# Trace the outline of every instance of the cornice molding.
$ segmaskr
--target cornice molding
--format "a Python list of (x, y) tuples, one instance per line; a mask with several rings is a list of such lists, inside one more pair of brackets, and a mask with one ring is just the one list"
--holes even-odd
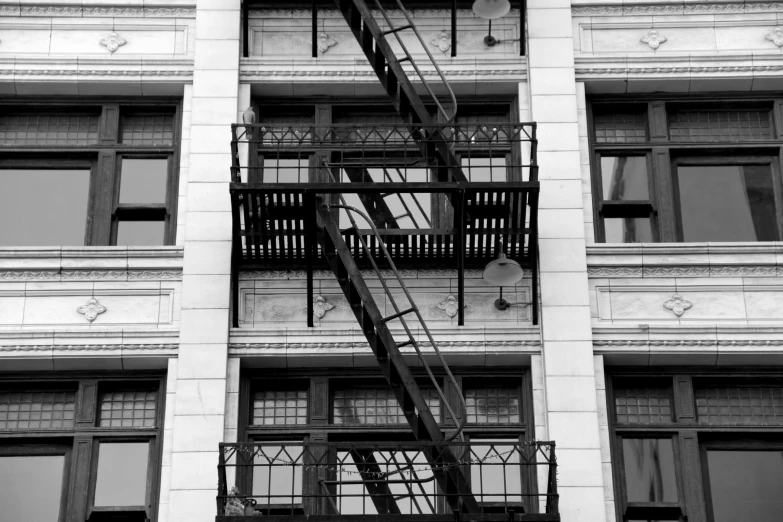
[[(240, 271), (239, 276), (239, 280), (253, 280), (264, 279), (287, 280), (305, 280), (308, 274), (303, 270), (290, 271), (280, 270), (268, 270), (266, 271), (255, 270), (251, 271)], [(457, 278), (457, 271), (452, 269), (402, 269), (398, 271), (401, 276), (407, 279), (438, 278)], [(334, 273), (326, 270), (314, 270), (314, 278), (319, 279), (334, 279)], [(482, 275), (482, 270), (474, 269), (465, 270), (465, 279), (481, 279)], [(374, 271), (368, 270), (361, 270), (362, 277), (375, 277)], [(387, 278), (395, 276), (391, 270), (381, 270), (382, 275)], [(530, 270), (525, 269), (523, 278), (532, 278)]]
[(9, 352), (52, 351), (71, 350), (100, 352), (103, 351), (169, 351), (176, 352), (178, 348), (178, 344), (94, 344), (84, 345), (80, 344), (60, 345), (50, 345), (0, 345), (0, 353)]
[(188, 6), (170, 7), (156, 7), (152, 6), (134, 7), (110, 6), (78, 6), (56, 5), (7, 5), (0, 5), (0, 16), (7, 17), (45, 16), (50, 17), (124, 17), (147, 18), (195, 18), (197, 8)]
[[(260, 342), (258, 343), (229, 343), (229, 349), (239, 351), (255, 350), (294, 349), (363, 349), (368, 347), (367, 342), (323, 342), (315, 341), (311, 343), (294, 342), (290, 343), (271, 342), (267, 343)], [(537, 340), (522, 340), (512, 341), (489, 340), (485, 341), (437, 341), (438, 348), (465, 348), (488, 347), (532, 347), (539, 348), (542, 344)], [(431, 346), (429, 342), (422, 342), (419, 347), (426, 348)]]
[(182, 270), (65, 270), (0, 270), (0, 281), (38, 281), (91, 280), (130, 281), (137, 280), (182, 280)]
[[(249, 12), (249, 19), (292, 18), (311, 18), (311, 10), (307, 9), (251, 9)], [(422, 17), (429, 17), (441, 19), (450, 19), (451, 15), (451, 9), (418, 9), (414, 7), (407, 10), (413, 18)], [(332, 18), (343, 19), (342, 13), (335, 9), (319, 9), (317, 13), (319, 18)], [(472, 11), (468, 9), (457, 9), (457, 16), (460, 18), (476, 18)], [(387, 13), (392, 18), (403, 18), (403, 14), (398, 10), (388, 8)], [(504, 18), (519, 20), (519, 9), (512, 9)], [(381, 17), (380, 12), (376, 10), (370, 10), (379, 18)]]
[(588, 266), (588, 278), (620, 277), (638, 278), (643, 277), (733, 277), (742, 276), (765, 277), (776, 277), (783, 276), (783, 267), (767, 266), (648, 266), (643, 267), (633, 266)]
[(754, 13), (770, 13), (783, 12), (783, 2), (753, 2), (709, 3), (705, 2), (696, 4), (656, 4), (652, 3), (620, 6), (614, 5), (601, 5), (572, 7), (572, 16), (576, 17), (599, 16), (628, 16), (651, 15), (682, 15), (705, 14), (731, 14)]
[(783, 346), (783, 339), (753, 340), (645, 340), (629, 340), (593, 340), (593, 346), (598, 347), (717, 347), (770, 347)]

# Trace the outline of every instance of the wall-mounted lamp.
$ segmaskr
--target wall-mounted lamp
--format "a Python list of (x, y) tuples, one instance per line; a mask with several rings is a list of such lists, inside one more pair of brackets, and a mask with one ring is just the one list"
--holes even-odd
[(485, 46), (492, 47), (500, 43), (506, 43), (516, 41), (520, 39), (504, 40), (500, 40), (492, 36), (491, 31), (492, 20), (501, 18), (507, 14), (511, 8), (510, 0), (476, 0), (473, 5), (472, 9), (475, 15), (481, 18), (489, 21), (488, 35), (484, 37)]
[(516, 261), (507, 258), (503, 250), (503, 244), (501, 241), (500, 246), (500, 253), (498, 258), (489, 262), (485, 268), (482, 276), (485, 281), (491, 285), (500, 287), (500, 296), (494, 303), (495, 308), (499, 310), (505, 310), (514, 305), (527, 305), (530, 303), (510, 303), (503, 298), (502, 290), (504, 286), (513, 286), (522, 279), (524, 272), (521, 266)]

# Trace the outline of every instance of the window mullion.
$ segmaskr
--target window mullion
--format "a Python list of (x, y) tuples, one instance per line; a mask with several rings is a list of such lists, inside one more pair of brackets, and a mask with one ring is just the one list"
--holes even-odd
[(75, 437), (72, 456), (72, 461), (69, 485), (67, 520), (87, 520), (88, 495), (91, 491), (90, 480), (92, 469), (93, 437), (88, 435), (80, 435)]
[(679, 470), (681, 484), (680, 488), (683, 494), (680, 502), (683, 510), (683, 514), (687, 515), (689, 522), (706, 522), (705, 501), (702, 483), (701, 462), (698, 441), (698, 436), (696, 430), (684, 430), (679, 432)]
[(678, 423), (684, 423), (691, 424), (696, 422), (694, 407), (692, 380), (690, 375), (675, 375), (673, 388), (674, 396), (676, 419)]
[(90, 428), (95, 426), (96, 408), (97, 400), (98, 380), (84, 380), (80, 382), (77, 408), (76, 423), (76, 428)]
[(92, 204), (88, 214), (88, 221), (91, 227), (91, 245), (110, 245), (112, 221), (115, 202), (115, 176), (117, 159), (115, 150), (101, 150), (98, 154), (97, 170), (93, 180), (93, 191)]
[(119, 108), (119, 104), (104, 104), (102, 110), (100, 127), (99, 128), (99, 139), (101, 145), (115, 145), (118, 140), (119, 118), (120, 109)]
[(668, 128), (665, 102), (661, 101), (653, 101), (648, 105), (649, 114), (650, 138), (652, 142), (668, 141)]
[(674, 242), (678, 240), (677, 228), (675, 216), (675, 210), (672, 175), (672, 169), (670, 155), (668, 148), (664, 147), (654, 147), (652, 151), (653, 175), (656, 186), (658, 221), (660, 242)]

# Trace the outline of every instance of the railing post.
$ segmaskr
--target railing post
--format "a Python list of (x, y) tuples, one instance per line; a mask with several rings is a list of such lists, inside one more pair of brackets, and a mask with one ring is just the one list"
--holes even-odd
[(224, 449), (224, 443), (219, 443), (219, 462), (217, 467), (218, 471), (218, 488), (216, 500), (217, 516), (223, 516), (223, 503), (228, 494), (227, 487), (227, 483), (225, 469), (226, 463)]
[(557, 464), (555, 452), (555, 442), (550, 442), (549, 465), (549, 472), (547, 494), (547, 501), (546, 514), (557, 514), (559, 511), (559, 496), (557, 490)]

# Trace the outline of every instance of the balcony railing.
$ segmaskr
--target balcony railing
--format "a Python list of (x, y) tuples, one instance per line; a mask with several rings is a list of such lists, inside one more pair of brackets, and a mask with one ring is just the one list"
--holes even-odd
[[(466, 519), (490, 522), (516, 520), (559, 521), (555, 449), (554, 442), (522, 442), (515, 440), (475, 440), (471, 442), (450, 443), (450, 447), (462, 462), (459, 466), (468, 479), (471, 490), (445, 492), (439, 489), (437, 475), (449, 471), (433, 457), (438, 454), (436, 443), (401, 442), (275, 442), (221, 444), (218, 471), (217, 522), (228, 522), (234, 516), (263, 516), (267, 519), (331, 520), (375, 516), (388, 520), (455, 521), (455, 515), (449, 511), (449, 496), (472, 495), (482, 508), (482, 513), (465, 515)], [(544, 488), (538, 485), (539, 480), (545, 480)]]

